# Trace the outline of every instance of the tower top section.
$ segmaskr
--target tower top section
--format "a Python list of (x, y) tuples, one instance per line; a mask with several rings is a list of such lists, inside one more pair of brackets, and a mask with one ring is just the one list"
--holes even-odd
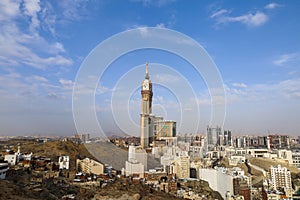
[(149, 79), (148, 65), (148, 60), (146, 63), (146, 72), (145, 79)]

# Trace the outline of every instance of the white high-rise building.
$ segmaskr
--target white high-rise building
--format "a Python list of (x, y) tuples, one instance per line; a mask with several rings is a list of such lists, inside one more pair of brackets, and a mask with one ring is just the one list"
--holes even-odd
[(221, 131), (221, 127), (217, 126), (215, 128), (211, 126), (207, 126), (207, 143), (209, 148), (214, 147), (217, 145), (223, 145), (223, 139), (224, 139)]
[(270, 182), (272, 186), (272, 189), (277, 190), (284, 189), (287, 193), (291, 193), (289, 192), (292, 191), (291, 173), (286, 167), (281, 167), (281, 165), (276, 166), (271, 166), (270, 169)]
[(125, 166), (125, 172), (126, 176), (137, 175), (139, 175), (140, 179), (144, 177), (144, 171), (148, 170), (147, 169), (147, 154), (145, 150), (140, 146), (136, 146), (130, 145), (128, 151), (128, 161), (126, 161)]
[(147, 170), (147, 154), (145, 150), (140, 146), (135, 146), (131, 145), (129, 146), (128, 155), (128, 160), (129, 162), (133, 162), (136, 163), (136, 162), (140, 163), (144, 166), (144, 170)]

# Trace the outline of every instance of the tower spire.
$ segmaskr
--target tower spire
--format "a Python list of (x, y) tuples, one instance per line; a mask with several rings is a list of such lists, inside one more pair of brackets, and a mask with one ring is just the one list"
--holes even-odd
[(148, 66), (148, 60), (146, 63), (146, 72), (145, 79), (149, 79)]

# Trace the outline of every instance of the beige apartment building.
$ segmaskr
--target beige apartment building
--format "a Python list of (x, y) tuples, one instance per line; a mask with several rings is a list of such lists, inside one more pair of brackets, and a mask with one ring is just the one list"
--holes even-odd
[(89, 158), (86, 158), (81, 160), (79, 159), (76, 160), (76, 170), (84, 173), (93, 174), (99, 175), (104, 173), (104, 166), (103, 164), (99, 162)]

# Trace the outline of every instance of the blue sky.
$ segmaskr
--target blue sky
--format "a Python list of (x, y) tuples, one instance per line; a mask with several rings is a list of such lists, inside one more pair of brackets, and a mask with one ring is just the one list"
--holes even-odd
[[(252, 1), (247, 3), (239, 1), (189, 1), (163, 0), (101, 1), (92, 0), (58, 1), (17, 0), (15, 1), (5, 0), (0, 2), (0, 94), (1, 126), (0, 135), (28, 135), (32, 134), (59, 135), (72, 135), (76, 131), (72, 115), (72, 90), (76, 75), (83, 61), (99, 43), (117, 33), (136, 28), (155, 27), (171, 29), (182, 33), (192, 38), (202, 45), (214, 61), (222, 77), (227, 96), (227, 109), (224, 129), (230, 129), (236, 134), (266, 134), (267, 132), (299, 135), (300, 103), (300, 40), (299, 36), (300, 28), (300, 3), (296, 1)], [(154, 113), (179, 122), (178, 131), (182, 133), (198, 132), (204, 134), (206, 125), (210, 123), (211, 107), (210, 95), (201, 76), (197, 75), (191, 66), (183, 60), (169, 53), (156, 50), (146, 49), (122, 56), (112, 64), (101, 78), (95, 98), (99, 123), (107, 133), (125, 131), (129, 134), (138, 135), (140, 104), (139, 86), (144, 76), (144, 65), (146, 61), (167, 66), (174, 70), (156, 71), (150, 67), (150, 76), (154, 85)], [(131, 70), (137, 68), (135, 76), (139, 78), (134, 91), (130, 91), (130, 98), (119, 96), (117, 105), (123, 102), (129, 106), (129, 115), (126, 109), (117, 107), (113, 110), (121, 116), (133, 118), (127, 128), (117, 126), (111, 110), (111, 99), (119, 91), (117, 83)], [(168, 87), (174, 87), (186, 79), (197, 95), (193, 97), (188, 96), (185, 103), (192, 105), (187, 109), (194, 111), (195, 105), (200, 107), (200, 121), (193, 121), (197, 113), (192, 112), (182, 121), (178, 100)], [(166, 87), (154, 84), (159, 81), (164, 82)], [(124, 87), (127, 82), (121, 82)]]

